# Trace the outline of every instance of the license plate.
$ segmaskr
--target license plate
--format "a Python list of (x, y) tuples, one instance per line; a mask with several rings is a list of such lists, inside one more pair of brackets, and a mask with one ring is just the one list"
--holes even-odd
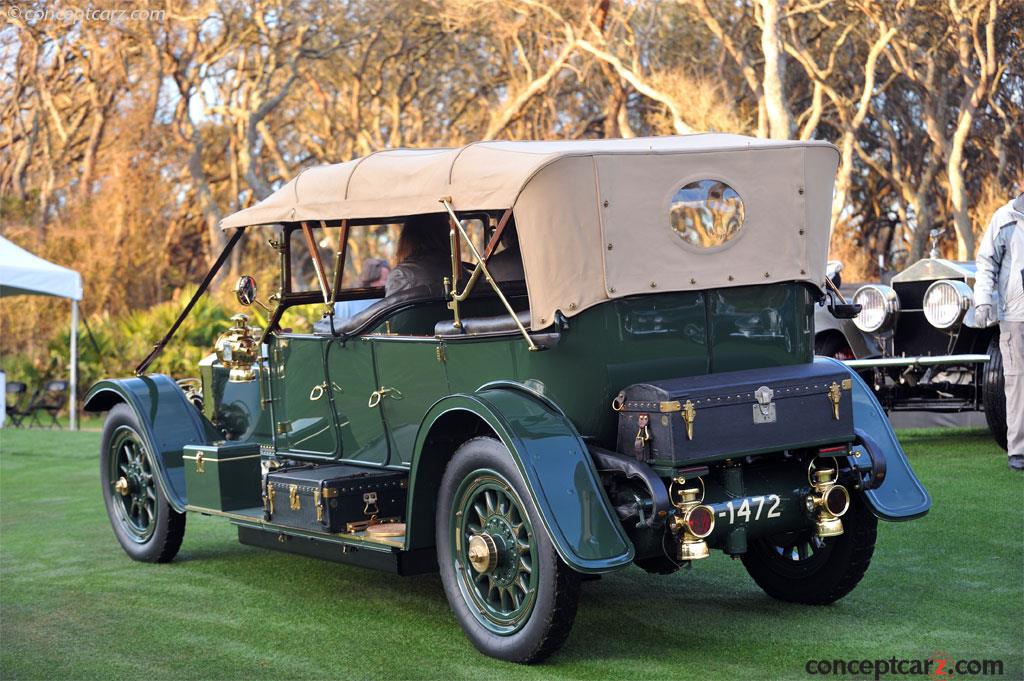
[(765, 519), (781, 518), (782, 512), (781, 498), (777, 495), (772, 494), (765, 496), (753, 496), (714, 505), (717, 521), (727, 523), (731, 525), (741, 522), (744, 524)]

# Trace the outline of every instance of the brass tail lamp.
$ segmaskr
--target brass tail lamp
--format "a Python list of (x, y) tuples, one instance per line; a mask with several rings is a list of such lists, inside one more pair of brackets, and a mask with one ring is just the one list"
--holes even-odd
[(848, 510), (850, 502), (850, 496), (848, 490), (842, 485), (838, 484), (838, 468), (832, 468), (814, 469), (813, 462), (808, 472), (808, 477), (812, 490), (806, 501), (808, 511), (813, 512), (815, 516), (816, 537), (823, 538), (842, 535), (844, 530), (841, 518)]
[(688, 561), (701, 559), (709, 557), (709, 549), (705, 539), (713, 532), (715, 525), (714, 511), (708, 506), (703, 504), (703, 488), (683, 487), (688, 480), (680, 476), (673, 479), (670, 491), (670, 499), (677, 512), (672, 518), (670, 524), (671, 529), (679, 538), (679, 546), (678, 561)]

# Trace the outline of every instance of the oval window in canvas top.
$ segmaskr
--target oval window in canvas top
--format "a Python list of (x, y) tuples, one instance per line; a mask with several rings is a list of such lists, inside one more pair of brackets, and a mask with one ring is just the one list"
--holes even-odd
[(701, 179), (687, 184), (675, 192), (670, 205), (669, 215), (672, 228), (686, 244), (699, 249), (710, 249), (726, 244), (738, 235), (744, 223), (744, 206), (739, 194), (729, 185), (719, 180)]

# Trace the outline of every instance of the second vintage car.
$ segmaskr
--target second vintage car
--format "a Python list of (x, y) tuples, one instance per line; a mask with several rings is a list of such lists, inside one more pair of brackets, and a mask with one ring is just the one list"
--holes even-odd
[[(116, 538), (132, 559), (171, 561), (181, 547), (188, 512), (218, 516), (233, 524), (245, 544), (408, 574), (439, 570), (452, 612), (471, 642), (487, 655), (518, 662), (540, 661), (565, 643), (575, 616), (581, 577), (638, 566), (663, 575), (707, 559), (712, 549), (740, 559), (755, 582), (773, 598), (810, 605), (831, 603), (853, 591), (872, 561), (878, 521), (920, 518), (931, 506), (871, 389), (844, 363), (813, 356), (813, 313), (824, 293), (830, 205), (838, 154), (833, 145), (706, 134), (680, 137), (567, 142), (482, 142), (455, 149), (388, 150), (346, 163), (308, 169), (265, 200), (224, 220), (230, 243), (183, 312), (185, 316), (242, 238), (264, 234), (279, 263), (276, 292), (259, 302), (253, 277), (242, 277), (235, 289), (240, 303), (267, 309), (265, 328), (255, 328), (242, 313), (191, 378), (149, 374), (146, 369), (172, 337), (176, 323), (132, 377), (100, 381), (88, 394), (86, 409), (107, 412), (100, 454), (102, 492)], [(364, 255), (374, 252), (393, 269), (384, 286), (359, 272)], [(310, 307), (324, 316), (309, 329), (281, 323), (287, 312)]]
[(889, 285), (869, 284), (856, 288), (851, 300), (862, 309), (852, 320), (835, 319), (822, 308), (816, 314), (816, 352), (839, 359), (862, 375), (886, 410), (948, 412), (983, 411), (989, 429), (999, 446), (1007, 448), (1006, 404), (998, 326), (979, 327), (974, 324), (972, 291), (976, 272), (975, 262), (943, 260), (934, 247), (931, 255), (892, 277)]

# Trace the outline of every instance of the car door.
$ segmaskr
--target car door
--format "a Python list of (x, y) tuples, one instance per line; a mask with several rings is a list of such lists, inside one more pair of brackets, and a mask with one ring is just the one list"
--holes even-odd
[(378, 387), (374, 358), (374, 345), (364, 337), (356, 337), (345, 341), (338, 339), (328, 339), (326, 361), (330, 382), (330, 396), (333, 402), (341, 444), (342, 456), (345, 460), (383, 465), (389, 462), (389, 444), (379, 408), (369, 406), (370, 396)]
[(279, 336), (271, 336), (269, 349), (275, 428), (278, 450), (303, 455), (334, 458), (341, 455), (334, 412), (325, 386), (329, 383), (325, 370), (326, 339), (314, 336), (283, 334)]
[(390, 439), (391, 453), (391, 464), (410, 465), (418, 428), (426, 412), (433, 403), (449, 393), (440, 342), (431, 337), (375, 336), (372, 340), (379, 384), (378, 406)]

